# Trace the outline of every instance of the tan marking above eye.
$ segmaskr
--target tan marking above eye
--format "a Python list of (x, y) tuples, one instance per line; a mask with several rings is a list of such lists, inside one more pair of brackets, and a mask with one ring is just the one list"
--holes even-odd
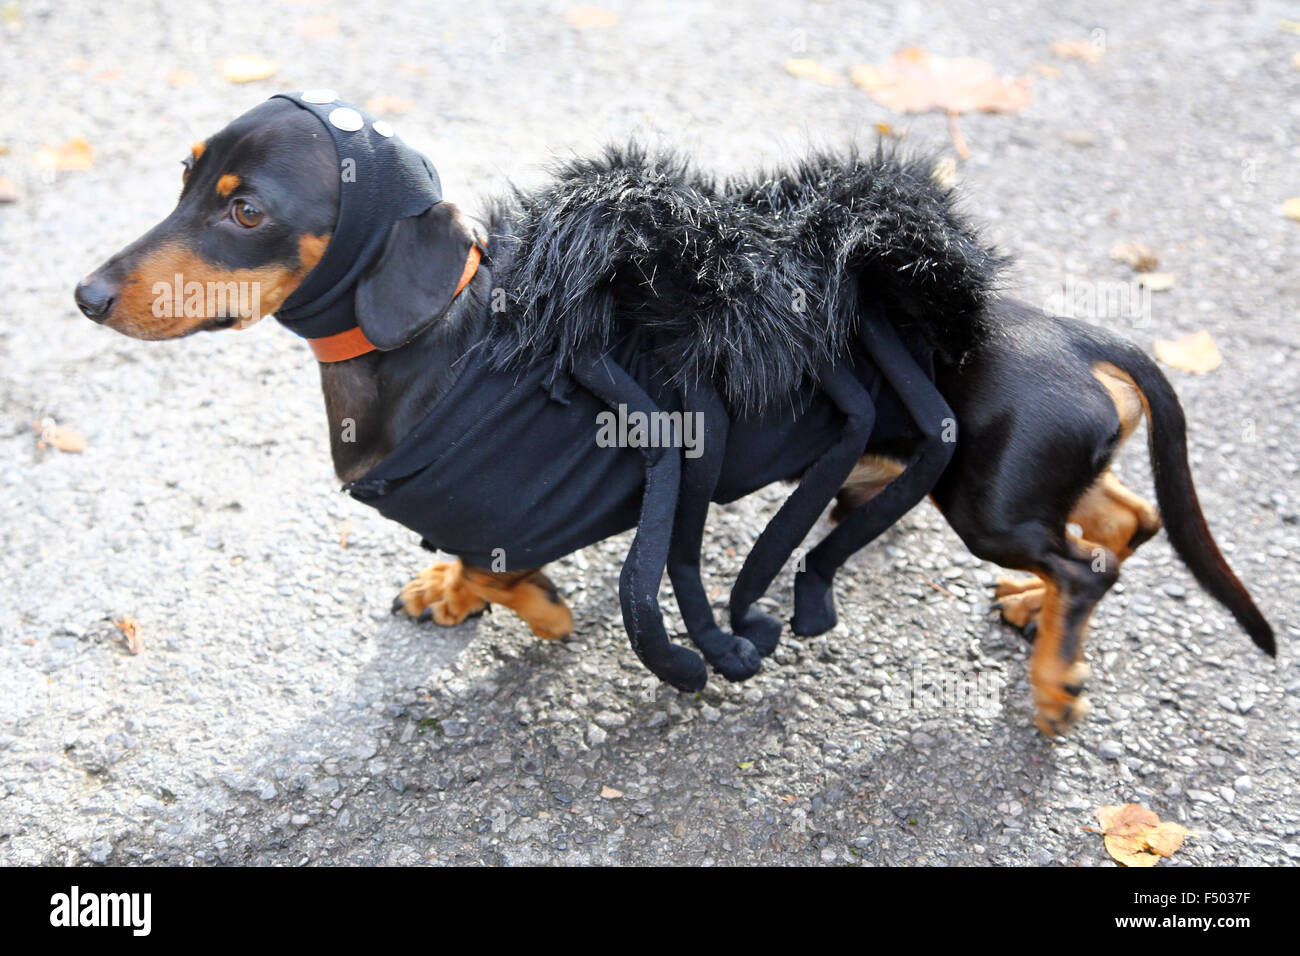
[(203, 141), (198, 141), (193, 144), (191, 148), (191, 153), (196, 163), (202, 156), (206, 149), (206, 143)]
[(331, 234), (317, 235), (306, 234), (300, 237), (299, 244), (300, 271), (304, 273), (308, 272), (316, 266), (322, 258), (331, 238)]
[(216, 185), (216, 189), (219, 194), (223, 196), (229, 196), (241, 183), (240, 177), (234, 174), (226, 174), (221, 176)]

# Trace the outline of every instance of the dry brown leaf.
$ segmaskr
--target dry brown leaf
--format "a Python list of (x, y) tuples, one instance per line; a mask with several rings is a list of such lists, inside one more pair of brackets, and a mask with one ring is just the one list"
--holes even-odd
[(20, 196), (17, 186), (14, 181), (5, 176), (0, 176), (0, 204), (17, 202)]
[(51, 420), (47, 419), (43, 421), (34, 423), (34, 429), (38, 435), (38, 448), (52, 447), (59, 451), (73, 453), (78, 453), (85, 450), (87, 443), (84, 437), (71, 429), (59, 425)]
[(844, 84), (844, 78), (839, 72), (823, 65), (810, 58), (790, 58), (785, 63), (785, 69), (790, 75), (813, 80), (821, 85), (830, 86), (838, 86)]
[(84, 170), (90, 168), (94, 160), (94, 149), (84, 137), (74, 137), (57, 146), (44, 145), (33, 157), (34, 164), (42, 169), (53, 170)]
[(596, 29), (611, 28), (617, 24), (618, 17), (615, 12), (592, 5), (580, 4), (570, 7), (565, 13), (565, 19), (573, 27), (579, 29)]
[(1283, 204), (1283, 211), (1286, 216), (1296, 221), (1300, 221), (1300, 197), (1295, 197), (1286, 200)]
[(305, 18), (297, 23), (296, 28), (297, 33), (304, 38), (317, 40), (331, 38), (337, 36), (339, 32), (339, 21), (336, 16), (328, 15), (319, 15)]
[(198, 82), (198, 78), (196, 74), (188, 70), (180, 69), (175, 69), (168, 72), (167, 77), (167, 81), (170, 86), (175, 89), (187, 88), (193, 86)]
[(1130, 803), (1120, 806), (1104, 806), (1095, 811), (1102, 828), (1106, 849), (1113, 858), (1127, 866), (1138, 867), (1153, 867), (1161, 858), (1170, 856), (1180, 848), (1185, 837), (1191, 832), (1177, 823), (1160, 821), (1155, 813), (1137, 804)]
[(1207, 373), (1219, 367), (1222, 362), (1222, 356), (1215, 342), (1207, 331), (1202, 330), (1174, 340), (1159, 340), (1154, 343), (1155, 356), (1165, 364), (1175, 368), (1199, 374)]
[(1139, 285), (1153, 292), (1166, 292), (1174, 287), (1176, 279), (1175, 274), (1170, 272), (1149, 272), (1140, 274), (1138, 278)]
[(1053, 55), (1064, 58), (1078, 59), (1093, 65), (1099, 64), (1104, 57), (1104, 50), (1091, 40), (1084, 39), (1072, 41), (1056, 41), (1051, 46), (1051, 51)]
[(408, 113), (415, 103), (411, 98), (383, 95), (377, 95), (366, 100), (365, 107), (370, 112), (376, 114), (398, 115)]
[(279, 62), (258, 54), (243, 54), (221, 61), (219, 65), (223, 77), (227, 82), (235, 84), (259, 81), (273, 76), (279, 69)]
[(850, 75), (854, 83), (865, 90), (882, 106), (902, 112), (922, 112), (932, 110), (955, 112), (1014, 112), (1024, 109), (1032, 101), (1032, 79), (1028, 77), (1000, 77), (991, 63), (971, 58), (946, 58), (932, 55), (921, 48), (900, 49), (884, 66), (859, 65), (852, 68)]
[(144, 648), (140, 625), (134, 617), (129, 615), (124, 615), (121, 620), (113, 622), (123, 632), (129, 652), (133, 655), (138, 655)]
[(602, 786), (601, 797), (605, 799), (616, 799), (624, 796), (623, 792), (609, 786)]
[(1113, 261), (1126, 263), (1138, 272), (1150, 272), (1157, 268), (1159, 261), (1155, 253), (1146, 246), (1134, 241), (1125, 241), (1114, 246), (1110, 251), (1110, 257)]

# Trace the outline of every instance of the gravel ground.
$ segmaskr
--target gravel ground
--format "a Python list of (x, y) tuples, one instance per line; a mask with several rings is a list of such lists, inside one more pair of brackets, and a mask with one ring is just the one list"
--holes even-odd
[[(22, 192), (0, 221), (0, 863), (648, 863), (1107, 864), (1093, 825), (1096, 806), (1135, 800), (1197, 832), (1169, 864), (1294, 864), (1300, 857), (1300, 812), (1295, 791), (1300, 680), (1291, 661), (1300, 588), (1297, 276), (1300, 230), (1280, 209), (1300, 188), (1300, 38), (1279, 28), (1283, 3), (1093, 4), (1067, 15), (1033, 3), (608, 3), (620, 16), (613, 29), (574, 30), (561, 3), (366, 7), (365, 16), (324, 3), (62, 4), (18, 0), (0, 22), (0, 169)], [(1224, 352), (1224, 366), (1204, 377), (1170, 371), (1192, 421), (1191, 453), (1204, 505), (1223, 547), (1279, 629), (1279, 662), (1268, 662), (1194, 584), (1161, 536), (1141, 551), (1095, 617), (1089, 652), (1095, 713), (1065, 741), (1048, 742), (1032, 729), (1022, 638), (999, 622), (985, 591), (997, 570), (972, 558), (927, 505), (850, 563), (838, 586), (841, 626), (820, 640), (788, 640), (754, 680), (685, 696), (658, 684), (636, 663), (623, 634), (614, 590), (626, 537), (581, 552), (551, 568), (575, 608), (578, 632), (564, 644), (541, 645), (507, 612), (447, 631), (389, 617), (391, 595), (428, 560), (411, 535), (336, 491), (314, 369), (301, 343), (275, 325), (169, 343), (138, 343), (95, 327), (75, 313), (70, 292), (79, 276), (167, 213), (186, 147), (276, 90), (330, 85), (357, 102), (379, 94), (414, 100), (398, 129), (436, 159), (450, 196), (471, 207), (509, 182), (534, 182), (545, 162), (634, 132), (724, 172), (777, 162), (811, 145), (871, 142), (876, 122), (889, 121), (913, 142), (951, 148), (942, 116), (893, 117), (853, 85), (829, 87), (785, 73), (786, 58), (806, 55), (842, 73), (908, 45), (989, 59), (1005, 72), (1036, 75), (1035, 102), (1021, 116), (964, 116), (972, 157), (959, 168), (969, 207), (1016, 262), (1009, 288), (1042, 303), (1056, 290), (1132, 279), (1107, 253), (1120, 240), (1148, 243), (1177, 280), (1137, 321), (1104, 309), (1090, 316), (1143, 342), (1208, 328)], [(774, 489), (712, 514), (706, 568), (722, 593), (780, 493)], [(36, 149), (79, 134), (97, 149), (92, 169), (46, 176), (31, 164)], [(272, 81), (227, 86), (211, 61), (247, 51), (277, 56), (283, 67)], [(87, 437), (81, 455), (38, 449), (31, 423), (50, 418)], [(1050, 56), (1051, 42), (1098, 36), (1107, 49), (1099, 66)], [(1120, 462), (1126, 481), (1150, 495), (1150, 471), (1138, 440)], [(128, 654), (113, 619), (138, 618), (145, 650)], [(980, 694), (963, 700), (950, 684), (978, 672)], [(767, 604), (788, 615), (788, 573)], [(196, 85), (170, 89), (172, 69), (192, 70)], [(948, 680), (950, 693), (907, 694)]]

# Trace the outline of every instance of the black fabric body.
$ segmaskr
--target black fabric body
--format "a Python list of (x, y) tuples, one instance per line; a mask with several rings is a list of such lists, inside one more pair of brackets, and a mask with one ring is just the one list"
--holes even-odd
[[(353, 300), (357, 281), (380, 253), (396, 220), (418, 215), (443, 199), (440, 179), (430, 160), (409, 146), (387, 127), (357, 107), (336, 99), (321, 104), (303, 98), (316, 92), (276, 94), (317, 117), (334, 141), (340, 168), (340, 214), (323, 258), (275, 314), (279, 322), (305, 338), (321, 338), (356, 326)], [(361, 120), (359, 129), (343, 129), (329, 118), (338, 110), (349, 111)], [(386, 136), (377, 130), (390, 130)]]
[[(836, 623), (830, 584), (841, 564), (930, 493), (953, 452), (952, 414), (933, 385), (935, 361), (957, 362), (983, 332), (983, 306), (1001, 261), (964, 224), (922, 160), (816, 156), (789, 173), (717, 185), (674, 159), (632, 149), (565, 166), (552, 185), (500, 205), (490, 218), (493, 282), (507, 293), (507, 308), (492, 310), (484, 337), (462, 358), (458, 380), (393, 452), (348, 490), (423, 537), (427, 545), (496, 571), (538, 567), (619, 532), (637, 528), (620, 577), (620, 601), (631, 646), (653, 674), (681, 689), (696, 692), (708, 679), (704, 660), (732, 681), (751, 676), (775, 646), (783, 625), (754, 606), (808, 534), (870, 443), (906, 436), (917, 440), (902, 474), (813, 546), (795, 577), (795, 633), (820, 634)], [(783, 478), (799, 482), (757, 538), (732, 587), (727, 628), (718, 625), (701, 579), (700, 551), (709, 502), (727, 503)], [(705, 424), (701, 456), (691, 457), (680, 447), (601, 447), (597, 440), (600, 413), (619, 410), (700, 414)], [(705, 658), (669, 641), (657, 599), (664, 570), (671, 578), (687, 631)]]

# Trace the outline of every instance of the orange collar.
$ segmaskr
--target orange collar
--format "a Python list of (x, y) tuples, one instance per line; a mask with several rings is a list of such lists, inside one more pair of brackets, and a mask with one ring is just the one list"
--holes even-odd
[[(377, 349), (368, 339), (359, 325), (333, 335), (307, 340), (317, 360), (322, 363), (337, 363), (363, 355)], [(481, 250), (475, 245), (470, 250), (462, 275), (453, 297), (459, 295), (474, 276), (481, 261)]]

